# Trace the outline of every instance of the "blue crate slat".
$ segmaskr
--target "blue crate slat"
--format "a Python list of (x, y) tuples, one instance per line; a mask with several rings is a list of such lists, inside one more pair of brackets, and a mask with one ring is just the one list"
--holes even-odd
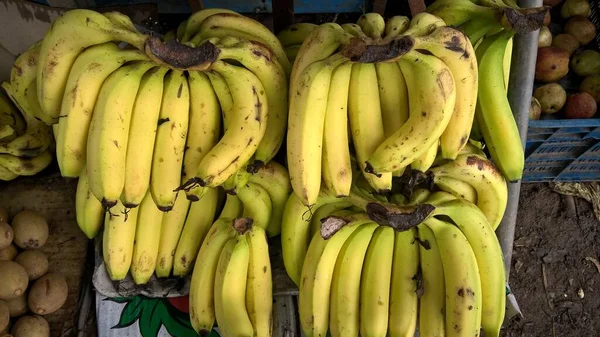
[(345, 13), (362, 12), (365, 5), (365, 0), (329, 0), (325, 1), (303, 0), (294, 0), (294, 13)]
[(203, 4), (205, 8), (225, 8), (233, 10), (237, 12), (244, 13), (257, 13), (255, 12), (272, 13), (272, 1), (270, 0), (263, 1), (259, 0), (203, 0)]
[(524, 182), (567, 182), (600, 180), (600, 119), (583, 119), (579, 120), (545, 120), (529, 121), (529, 133), (525, 149), (526, 161), (523, 179)]

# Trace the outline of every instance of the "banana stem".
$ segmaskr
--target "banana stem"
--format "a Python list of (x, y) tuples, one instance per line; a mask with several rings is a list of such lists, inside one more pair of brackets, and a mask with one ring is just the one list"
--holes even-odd
[(367, 223), (372, 221), (366, 213), (356, 213), (351, 215), (343, 216), (335, 215), (329, 216), (321, 220), (321, 228), (320, 233), (322, 238), (326, 240), (332, 237), (336, 233), (343, 227), (349, 224)]
[(389, 41), (385, 41), (369, 42), (359, 38), (355, 38), (351, 39), (349, 44), (345, 46), (342, 54), (354, 62), (363, 63), (394, 62), (402, 56), (412, 50), (414, 45), (414, 39), (409, 36), (401, 36)]
[(506, 8), (503, 11), (503, 15), (501, 19), (501, 24), (507, 29), (521, 34), (530, 32), (539, 29), (544, 25), (544, 21), (549, 11), (549, 7), (540, 7), (536, 8), (526, 8), (522, 9)]
[(367, 213), (370, 219), (383, 226), (388, 226), (399, 232), (408, 230), (418, 225), (430, 216), (435, 209), (434, 205), (425, 204), (410, 206), (403, 206), (386, 203), (378, 203), (372, 202), (367, 205)]
[(155, 62), (173, 69), (188, 70), (204, 71), (208, 70), (217, 59), (220, 51), (215, 45), (208, 41), (206, 41), (195, 48), (181, 43), (176, 40), (170, 40), (165, 43), (160, 39), (156, 37), (148, 37), (144, 44), (143, 48), (147, 56)]
[(252, 218), (248, 217), (244, 217), (240, 218), (237, 218), (232, 220), (232, 226), (235, 231), (240, 235), (244, 235), (247, 232), (252, 229), (254, 220)]

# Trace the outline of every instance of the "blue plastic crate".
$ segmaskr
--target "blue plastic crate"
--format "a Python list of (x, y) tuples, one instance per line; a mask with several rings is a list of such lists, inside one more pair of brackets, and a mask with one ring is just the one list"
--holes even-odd
[(600, 118), (595, 119), (565, 120), (533, 120), (529, 122), (528, 135), (525, 152), (526, 157), (523, 182), (567, 182), (600, 180)]

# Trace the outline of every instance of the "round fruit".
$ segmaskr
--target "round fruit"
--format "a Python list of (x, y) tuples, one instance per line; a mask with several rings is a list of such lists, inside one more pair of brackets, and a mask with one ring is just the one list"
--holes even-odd
[(14, 241), (17, 246), (24, 249), (33, 249), (41, 247), (46, 243), (48, 236), (48, 225), (45, 219), (37, 212), (29, 210), (24, 210), (17, 214), (13, 219), (12, 226), (14, 233)]
[(552, 42), (552, 35), (548, 27), (543, 26), (540, 30), (538, 42), (538, 47), (546, 47), (551, 46)]
[(0, 300), (0, 331), (3, 331), (8, 325), (10, 321), (10, 317), (8, 304), (4, 301)]
[(590, 94), (586, 93), (578, 93), (569, 96), (566, 103), (565, 114), (566, 118), (570, 119), (593, 118), (597, 110), (597, 105), (595, 100)]
[(596, 35), (596, 28), (595, 24), (588, 19), (584, 17), (577, 16), (572, 18), (566, 23), (565, 28), (565, 33), (572, 35), (577, 38), (581, 45), (585, 45), (593, 41)]
[(55, 273), (49, 273), (36, 280), (29, 292), (28, 299), (29, 309), (36, 314), (44, 315), (52, 313), (58, 310), (65, 303), (68, 293), (68, 286), (65, 278), (63, 275)]
[(580, 43), (575, 36), (568, 34), (559, 34), (553, 38), (552, 43), (552, 47), (557, 47), (566, 51), (570, 56), (580, 47)]
[(597, 75), (592, 75), (585, 78), (582, 82), (579, 89), (580, 92), (585, 92), (589, 94), (595, 99), (597, 103), (600, 103), (600, 74), (595, 74)]
[(539, 101), (534, 97), (532, 97), (531, 100), (529, 112), (529, 119), (532, 120), (539, 120), (541, 115), (541, 106)]
[(0, 273), (0, 300), (9, 300), (17, 297), (24, 293), (27, 288), (28, 282), (28, 277), (24, 268), (17, 263), (12, 261), (0, 261), (0, 269), (3, 273)]
[(579, 16), (588, 17), (591, 13), (591, 9), (590, 5), (587, 0), (566, 0), (563, 5), (561, 9), (561, 15), (564, 19), (574, 16)]
[(548, 114), (552, 114), (557, 112), (562, 109), (567, 99), (567, 95), (563, 87), (556, 83), (551, 83), (539, 87), (534, 91), (533, 96), (540, 102), (541, 108), (542, 113)]
[(19, 254), (15, 245), (11, 243), (9, 246), (3, 249), (0, 249), (0, 261), (13, 261), (16, 257)]
[(37, 250), (28, 250), (24, 251), (17, 256), (14, 261), (20, 264), (26, 271), (29, 277), (29, 280), (32, 281), (37, 279), (47, 273), (48, 269), (48, 260), (46, 256), (41, 252)]
[(15, 337), (49, 337), (50, 333), (49, 324), (43, 317), (35, 315), (36, 316), (24, 316), (18, 319), (11, 330), (11, 334)]
[(571, 62), (571, 67), (574, 72), (578, 75), (583, 77), (591, 75), (600, 73), (600, 53), (596, 51), (592, 50), (585, 50), (572, 57)]
[(19, 317), (27, 313), (28, 312), (27, 295), (28, 294), (24, 293), (23, 294), (13, 299), (9, 300), (6, 301), (8, 305), (10, 316), (12, 318)]
[(8, 215), (8, 210), (2, 207), (0, 207), (0, 222), (8, 222), (9, 214)]
[(557, 81), (566, 75), (569, 70), (569, 54), (565, 51), (559, 48), (553, 47), (543, 47), (538, 49), (535, 77), (536, 80), (547, 83)]
[(13, 232), (12, 228), (9, 224), (4, 222), (0, 222), (0, 249), (6, 248), (7, 247), (12, 243), (13, 239)]

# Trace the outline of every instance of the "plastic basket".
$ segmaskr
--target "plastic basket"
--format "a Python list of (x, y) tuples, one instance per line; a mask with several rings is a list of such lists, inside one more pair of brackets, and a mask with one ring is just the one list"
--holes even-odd
[[(568, 182), (600, 180), (600, 118), (593, 119), (582, 119), (572, 120), (564, 119), (542, 120), (530, 120), (528, 128), (528, 134), (525, 152), (526, 159), (523, 177), (523, 182)], [(600, 33), (600, 0), (590, 1), (592, 12), (589, 19), (595, 23)], [(573, 86), (573, 82), (568, 80), (559, 82), (568, 89), (577, 90), (577, 85)], [(600, 50), (600, 34), (596, 35), (596, 43)]]

